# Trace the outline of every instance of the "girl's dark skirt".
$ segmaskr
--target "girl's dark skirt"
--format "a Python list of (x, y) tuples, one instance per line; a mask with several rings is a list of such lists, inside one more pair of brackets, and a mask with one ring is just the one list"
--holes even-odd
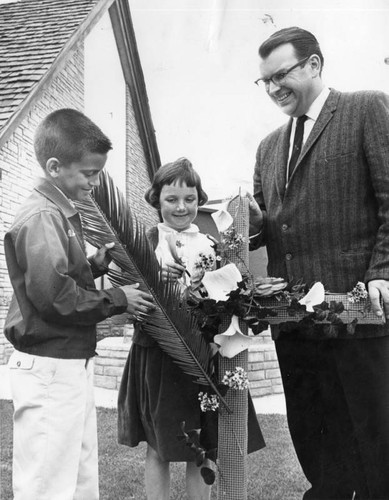
[[(217, 448), (218, 430), (218, 412), (201, 412), (197, 393), (204, 391), (204, 387), (193, 383), (192, 378), (187, 375), (155, 344), (149, 347), (133, 344), (125, 366), (119, 391), (118, 408), (118, 443), (134, 447), (144, 440), (157, 452), (161, 460), (174, 462), (195, 460), (195, 453), (178, 437), (181, 433), (181, 423), (185, 421), (185, 430), (201, 429), (201, 444), (207, 450)], [(250, 394), (248, 401), (248, 454), (265, 446)]]

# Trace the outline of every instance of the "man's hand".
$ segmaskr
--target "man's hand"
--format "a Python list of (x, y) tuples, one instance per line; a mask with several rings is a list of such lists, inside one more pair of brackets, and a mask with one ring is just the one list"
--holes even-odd
[(92, 256), (92, 259), (95, 265), (99, 270), (103, 270), (107, 269), (112, 259), (109, 254), (108, 251), (114, 247), (115, 243), (111, 242), (106, 244), (98, 249), (96, 253)]
[[(379, 317), (385, 316), (389, 320), (389, 281), (385, 280), (373, 280), (368, 283), (368, 291), (372, 307), (372, 311)], [(382, 297), (384, 312), (382, 309), (380, 303), (380, 297)]]
[(148, 293), (142, 291), (138, 289), (139, 283), (131, 285), (126, 285), (119, 288), (125, 293), (127, 300), (127, 312), (134, 316), (136, 319), (140, 320), (144, 318), (147, 314), (155, 309), (155, 306), (153, 302), (153, 297)]
[(249, 234), (250, 236), (254, 235), (258, 233), (262, 230), (263, 224), (263, 215), (261, 210), (258, 204), (254, 198), (250, 193), (246, 193), (246, 195), (249, 199)]

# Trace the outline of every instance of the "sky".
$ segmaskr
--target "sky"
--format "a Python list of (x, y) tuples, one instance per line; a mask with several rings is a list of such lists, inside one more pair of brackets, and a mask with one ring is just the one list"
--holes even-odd
[[(200, 175), (210, 199), (226, 198), (239, 192), (252, 191), (252, 177), (256, 150), (261, 139), (288, 119), (270, 100), (265, 91), (252, 83), (259, 77), (257, 50), (262, 41), (278, 29), (294, 25), (307, 29), (316, 35), (325, 58), (323, 77), (325, 84), (342, 91), (365, 89), (379, 89), (389, 92), (389, 65), (384, 62), (389, 56), (389, 2), (384, 0), (230, 0), (128, 0), (130, 8), (150, 105), (151, 112), (162, 164), (184, 156), (189, 158)], [(125, 95), (123, 75), (109, 19), (106, 15), (86, 39), (86, 114), (98, 123), (114, 142), (114, 148), (109, 157), (109, 168), (117, 184), (123, 188), (125, 176)]]
[(329, 0), (325, 2), (309, 0), (129, 0), (130, 7), (162, 163), (184, 156), (190, 159), (201, 176), (205, 189), (212, 199), (223, 198), (237, 193), (239, 189), (251, 191), (252, 176), (256, 150), (260, 140), (288, 119), (253, 82), (258, 76), (258, 46), (275, 30), (294, 25), (312, 31), (318, 39), (325, 59), (323, 78), (327, 85), (342, 91), (365, 89), (389, 90), (389, 65), (385, 64), (385, 58), (389, 56), (389, 6), (387, 0)]

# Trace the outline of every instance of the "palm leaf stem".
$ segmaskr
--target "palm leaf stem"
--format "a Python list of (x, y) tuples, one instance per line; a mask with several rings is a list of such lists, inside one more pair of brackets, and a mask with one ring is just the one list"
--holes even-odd
[(159, 264), (147, 239), (145, 228), (139, 221), (134, 218), (123, 196), (114, 185), (108, 174), (103, 172), (100, 185), (90, 200), (76, 203), (82, 217), (84, 230), (87, 241), (95, 247), (99, 247), (108, 242), (115, 241), (115, 246), (109, 251), (113, 261), (122, 271), (110, 270), (108, 275), (113, 286), (120, 286), (138, 282), (141, 290), (146, 291), (152, 295), (156, 306), (155, 311), (149, 314), (146, 321), (142, 324), (142, 329), (157, 341), (162, 350), (167, 353), (184, 372), (193, 377), (198, 384), (210, 386), (217, 395), (225, 408), (230, 411), (212, 378), (213, 374), (213, 367), (210, 348), (199, 330), (195, 319), (182, 303), (180, 287), (174, 283), (165, 283), (161, 280)]

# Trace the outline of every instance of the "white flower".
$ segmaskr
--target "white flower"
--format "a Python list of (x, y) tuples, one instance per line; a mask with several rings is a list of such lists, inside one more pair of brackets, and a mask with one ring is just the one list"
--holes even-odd
[(362, 282), (357, 282), (356, 286), (354, 287), (352, 291), (347, 293), (349, 303), (357, 303), (367, 298), (368, 296), (368, 292), (367, 292), (365, 284)]
[(309, 312), (314, 312), (313, 306), (321, 304), (325, 299), (325, 292), (323, 284), (320, 282), (316, 282), (309, 291), (303, 298), (299, 300), (299, 303), (306, 306), (306, 310)]
[(227, 301), (229, 293), (237, 288), (237, 284), (242, 280), (242, 276), (235, 264), (230, 263), (217, 270), (211, 271), (206, 273), (203, 279), (203, 283), (208, 293), (209, 298), (218, 301)]
[(235, 390), (243, 390), (249, 388), (249, 382), (247, 372), (241, 367), (236, 367), (234, 371), (227, 370), (222, 380), (222, 384), (226, 385)]
[(233, 221), (233, 219), (231, 215), (227, 210), (228, 202), (224, 204), (224, 205), (221, 209), (216, 212), (212, 213), (211, 216), (212, 217), (219, 232), (220, 233), (225, 231), (232, 225)]
[(231, 323), (226, 331), (220, 334), (214, 335), (214, 343), (220, 346), (219, 352), (223, 356), (228, 358), (232, 358), (244, 350), (248, 349), (249, 345), (252, 341), (252, 337), (243, 334), (240, 329), (239, 324), (239, 318), (234, 314), (231, 319)]
[(216, 411), (219, 406), (219, 400), (216, 394), (211, 394), (209, 397), (207, 393), (200, 392), (198, 395), (198, 398), (200, 402), (200, 407), (202, 412), (211, 411)]

